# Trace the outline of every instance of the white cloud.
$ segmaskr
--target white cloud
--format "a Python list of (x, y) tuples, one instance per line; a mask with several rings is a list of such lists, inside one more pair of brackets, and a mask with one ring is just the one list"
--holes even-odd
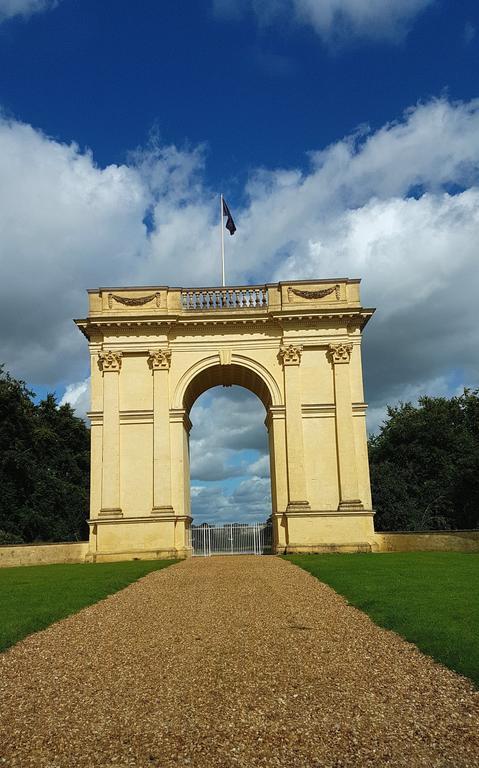
[[(266, 415), (265, 408), (261, 402), (254, 394), (243, 388), (235, 386), (226, 388), (218, 387), (198, 399), (191, 412), (192, 423), (191, 440), (198, 452), (203, 452), (208, 449), (208, 445), (212, 438), (216, 439), (218, 446), (225, 449), (265, 451), (267, 434), (264, 422)], [(214, 392), (215, 397), (211, 402), (211, 396)]]
[(21, 16), (25, 18), (35, 13), (41, 12), (55, 8), (58, 4), (59, 0), (0, 0), (0, 23), (10, 18), (17, 16)]
[(251, 523), (265, 521), (271, 513), (271, 503), (270, 484), (269, 480), (257, 477), (253, 477), (242, 481), (232, 493), (227, 493), (220, 485), (198, 486), (193, 485), (191, 489), (192, 505), (192, 511), (195, 525), (199, 525), (204, 522), (219, 524), (226, 522), (247, 522)]
[(473, 188), (455, 196), (426, 194), (420, 199), (373, 201), (359, 209), (345, 213), (335, 222), (336, 230), (326, 233), (322, 241), (310, 241), (302, 259), (292, 256), (281, 270), (281, 276), (317, 275), (322, 274), (332, 276), (337, 268), (337, 254), (341, 253), (342, 272), (361, 275), (364, 281), (363, 298), (366, 304), (377, 304), (378, 311), (365, 332), (364, 361), (367, 396), (374, 407), (401, 399), (408, 399), (407, 388), (420, 382), (423, 388), (452, 371), (459, 371), (464, 383), (478, 386), (479, 362), (473, 351), (479, 341), (475, 316), (479, 282), (477, 272), (477, 246), (479, 231), (479, 188)]
[(290, 23), (292, 18), (297, 21), (313, 28), (322, 39), (328, 42), (343, 42), (352, 38), (361, 38), (399, 40), (404, 36), (415, 17), (428, 7), (434, 4), (435, 0), (250, 0), (249, 4), (241, 0), (214, 0), (214, 7), (217, 14), (226, 18), (237, 19), (248, 9), (252, 9), (261, 25), (268, 25), (275, 22)]
[(259, 478), (270, 478), (270, 459), (269, 455), (265, 455), (260, 457), (254, 462), (250, 465), (248, 473)]
[(80, 151), (76, 145), (63, 145), (46, 137), (27, 125), (3, 119), (0, 123), (0, 214), (2, 280), (0, 286), (0, 318), (2, 322), (2, 357), (13, 372), (21, 371), (30, 381), (50, 385), (65, 379), (79, 378), (86, 366), (84, 341), (73, 327), (71, 318), (85, 312), (85, 289), (91, 284), (106, 284), (112, 279), (129, 281), (134, 273), (130, 266), (141, 257), (145, 244), (145, 228), (142, 221), (149, 195), (136, 169), (123, 166), (96, 167), (90, 153)]
[[(195, 403), (190, 414), (193, 426), (190, 437), (191, 477), (193, 481), (214, 481), (260, 473), (262, 466), (256, 458), (258, 452), (263, 454), (267, 452), (267, 432), (264, 424), (265, 414), (264, 407), (257, 397), (244, 388), (234, 387), (225, 389), (218, 387), (202, 397)], [(260, 475), (269, 478), (269, 473)]]
[(213, 450), (204, 452), (197, 443), (191, 442), (191, 466), (190, 473), (193, 481), (217, 481), (229, 478), (243, 476), (246, 472), (244, 465), (231, 464), (228, 460), (235, 456), (235, 451), (222, 449), (217, 445), (217, 441), (213, 436), (212, 443)]
[[(246, 188), (246, 206), (234, 209), (238, 232), (227, 242), (228, 281), (239, 284), (250, 274), (261, 280), (348, 275), (363, 277), (363, 300), (379, 308), (365, 332), (365, 374), (371, 411), (401, 398), (408, 387), (421, 383), (425, 390), (440, 378), (478, 385), (477, 330), (474, 308), (479, 291), (476, 248), (479, 232), (479, 101), (452, 103), (443, 98), (411, 108), (401, 119), (375, 131), (362, 130), (310, 155), (308, 170), (260, 170), (253, 174)], [(1, 362), (34, 386), (81, 381), (87, 371), (88, 358), (85, 341), (70, 320), (85, 313), (85, 288), (103, 284), (211, 284), (217, 282), (217, 201), (204, 183), (204, 150), (183, 150), (155, 145), (134, 154), (126, 165), (98, 168), (89, 152), (51, 140), (29, 126), (4, 119), (0, 121), (0, 215), (2, 280), (0, 284)], [(242, 406), (221, 405), (215, 416), (199, 410), (192, 436), (192, 459), (219, 451), (225, 456), (224, 473), (236, 465), (232, 450), (257, 450), (265, 454), (263, 417), (250, 419)], [(214, 423), (218, 449), (208, 442)], [(152, 224), (148, 230), (142, 220), (150, 211)]]
[(432, 4), (435, 0), (291, 0), (297, 16), (306, 23), (311, 25), (323, 39), (356, 37), (396, 39), (402, 37), (407, 30), (409, 24), (419, 13)]
[(65, 392), (60, 401), (59, 405), (70, 404), (79, 418), (86, 419), (86, 414), (90, 409), (90, 379), (88, 378), (80, 382), (67, 385)]

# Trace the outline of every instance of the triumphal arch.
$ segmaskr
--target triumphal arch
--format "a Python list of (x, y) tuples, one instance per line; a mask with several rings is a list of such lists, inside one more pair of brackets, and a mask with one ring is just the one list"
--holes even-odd
[(191, 515), (189, 475), (190, 408), (201, 393), (216, 385), (242, 385), (257, 395), (264, 405), (270, 455), (274, 552), (369, 551), (374, 545), (374, 530), (369, 478), (361, 358), (362, 331), (374, 310), (361, 307), (358, 279), (313, 280), (242, 287), (181, 289), (168, 286), (90, 289), (88, 318), (74, 321), (88, 339), (91, 358), (91, 465), (90, 560), (99, 561), (137, 558), (182, 557), (189, 555)]

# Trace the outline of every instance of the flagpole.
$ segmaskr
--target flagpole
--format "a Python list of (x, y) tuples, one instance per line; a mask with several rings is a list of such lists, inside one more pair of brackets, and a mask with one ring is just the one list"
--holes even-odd
[(220, 198), (220, 219), (221, 241), (221, 253), (222, 275), (222, 286), (225, 287), (225, 270), (224, 247), (224, 224), (223, 217), (224, 219), (223, 212), (223, 196), (221, 193)]

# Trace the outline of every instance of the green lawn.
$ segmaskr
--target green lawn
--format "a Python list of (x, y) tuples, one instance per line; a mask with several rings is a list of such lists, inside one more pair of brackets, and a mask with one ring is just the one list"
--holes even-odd
[(80, 610), (125, 587), (150, 572), (174, 564), (174, 560), (158, 560), (156, 561), (132, 561), (102, 564), (67, 564), (0, 568), (0, 652), (28, 635), (45, 628), (54, 622)]
[(293, 555), (286, 558), (329, 585), (355, 606), (366, 612), (376, 623), (397, 633), (418, 646), (422, 651), (456, 671), (469, 677), (479, 686), (479, 554), (422, 552), (416, 553)]

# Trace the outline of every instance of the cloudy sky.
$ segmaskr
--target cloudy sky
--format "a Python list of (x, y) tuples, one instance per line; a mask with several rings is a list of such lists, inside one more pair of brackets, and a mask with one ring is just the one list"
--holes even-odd
[[(217, 220), (218, 194), (224, 192), (239, 228), (231, 240), (227, 234), (227, 279), (233, 284), (296, 278), (361, 277), (364, 304), (379, 308), (364, 337), (364, 361), (370, 430), (380, 425), (386, 404), (430, 394), (451, 394), (478, 383), (479, 103), (479, 7), (476, 0), (187, 0), (172, 2), (107, 0), (0, 0), (0, 361), (41, 396), (52, 390), (84, 413), (88, 397), (88, 362), (84, 340), (70, 320), (86, 313), (86, 288), (108, 284), (149, 284), (198, 285), (219, 283)], [(235, 388), (212, 390), (197, 401), (192, 412), (192, 492), (196, 520), (261, 519), (269, 510), (269, 474), (263, 407), (246, 391)]]

